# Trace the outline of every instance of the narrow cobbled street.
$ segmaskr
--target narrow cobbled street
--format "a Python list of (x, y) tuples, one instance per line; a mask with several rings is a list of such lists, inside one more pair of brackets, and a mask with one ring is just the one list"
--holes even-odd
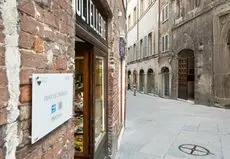
[(137, 96), (133, 96), (132, 92), (128, 91), (127, 96), (127, 122), (125, 132), (117, 155), (117, 159), (230, 159), (230, 110), (216, 108), (192, 104), (175, 100), (166, 99), (139, 94)]

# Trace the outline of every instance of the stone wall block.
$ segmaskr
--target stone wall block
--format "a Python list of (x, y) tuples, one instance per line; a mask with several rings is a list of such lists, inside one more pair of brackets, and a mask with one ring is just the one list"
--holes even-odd
[(57, 57), (55, 60), (55, 69), (58, 70), (67, 70), (67, 59), (63, 57), (64, 58), (60, 57)]
[(35, 37), (34, 46), (34, 51), (36, 51), (38, 53), (43, 53), (44, 51), (44, 44), (43, 40), (38, 37)]
[(0, 46), (0, 66), (4, 66), (5, 64), (5, 48), (2, 46)]
[(0, 108), (6, 107), (7, 106), (7, 102), (9, 98), (8, 88), (7, 87), (3, 87), (1, 88), (0, 86)]
[(5, 68), (0, 68), (0, 82), (1, 80), (0, 84), (0, 88), (2, 86), (3, 87), (7, 86), (8, 82), (7, 79), (6, 72)]
[(45, 11), (44, 14), (44, 21), (46, 24), (51, 26), (55, 28), (58, 28), (58, 25), (57, 20), (53, 14), (51, 12)]
[(35, 8), (32, 1), (24, 0), (19, 0), (18, 3), (18, 7), (19, 11), (21, 11), (31, 16), (35, 17)]
[(42, 28), (41, 24), (33, 18), (25, 14), (21, 15), (20, 16), (20, 26), (21, 30), (25, 32), (30, 33), (33, 35), (37, 35), (37, 32), (38, 34), (40, 28)]
[(20, 118), (19, 116), (20, 120), (19, 118), (20, 121), (27, 120), (31, 118), (32, 111), (32, 107), (27, 105), (22, 105), (19, 107), (20, 111)]

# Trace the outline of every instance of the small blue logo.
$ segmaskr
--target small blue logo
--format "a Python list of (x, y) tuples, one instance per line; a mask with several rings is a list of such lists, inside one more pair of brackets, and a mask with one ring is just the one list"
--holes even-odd
[(51, 113), (55, 113), (56, 111), (56, 104), (53, 104), (51, 107)]

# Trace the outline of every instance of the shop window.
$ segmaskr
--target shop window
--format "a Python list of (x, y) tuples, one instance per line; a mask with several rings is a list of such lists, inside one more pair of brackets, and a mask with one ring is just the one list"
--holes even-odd
[(96, 57), (96, 63), (95, 82), (95, 147), (97, 150), (98, 145), (103, 138), (103, 137), (105, 133), (105, 101), (104, 97), (105, 95), (104, 91), (105, 81), (104, 62), (104, 58), (100, 57)]
[(82, 152), (84, 151), (84, 147), (83, 126), (84, 121), (83, 120), (84, 118), (83, 113), (83, 101), (84, 97), (83, 96), (84, 92), (83, 81), (84, 63), (84, 58), (82, 57), (77, 57), (75, 63), (76, 70), (75, 79), (75, 97), (76, 95), (75, 104), (75, 111), (74, 109), (76, 119), (75, 121), (75, 125), (77, 130), (75, 134), (75, 143), (74, 141), (75, 150), (78, 152)]

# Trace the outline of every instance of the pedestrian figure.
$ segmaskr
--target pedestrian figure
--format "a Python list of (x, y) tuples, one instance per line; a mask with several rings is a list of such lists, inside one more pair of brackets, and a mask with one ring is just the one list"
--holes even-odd
[(136, 96), (136, 85), (134, 83), (133, 88), (134, 92), (134, 96)]

